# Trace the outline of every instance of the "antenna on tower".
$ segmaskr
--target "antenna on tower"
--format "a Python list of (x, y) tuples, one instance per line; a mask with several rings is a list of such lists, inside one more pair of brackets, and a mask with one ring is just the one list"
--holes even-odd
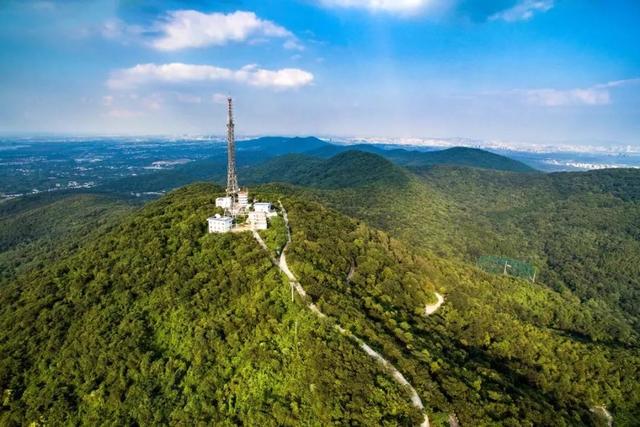
[(227, 135), (228, 163), (227, 186), (226, 192), (228, 197), (231, 197), (235, 203), (239, 189), (238, 181), (236, 173), (236, 164), (235, 141), (235, 134), (233, 116), (233, 102), (230, 96), (227, 98), (228, 104), (228, 112)]

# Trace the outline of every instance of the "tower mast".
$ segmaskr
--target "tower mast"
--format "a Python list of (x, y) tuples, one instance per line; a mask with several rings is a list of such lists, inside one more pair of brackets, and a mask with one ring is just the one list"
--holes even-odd
[(239, 187), (236, 172), (236, 164), (235, 141), (233, 113), (232, 98), (228, 96), (228, 112), (227, 135), (228, 163), (227, 186), (226, 192), (228, 196), (235, 200), (239, 191)]

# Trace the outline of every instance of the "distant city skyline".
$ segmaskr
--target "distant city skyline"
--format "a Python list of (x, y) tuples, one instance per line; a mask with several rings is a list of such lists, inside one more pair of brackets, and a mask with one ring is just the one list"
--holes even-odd
[(233, 95), (236, 104), (237, 128), (239, 135), (304, 135), (390, 139), (414, 138), (433, 139), (460, 138), (517, 145), (537, 144), (611, 147), (640, 146), (640, 3), (632, 1), (588, 2), (577, 0), (318, 0), (207, 1), (201, 0), (81, 1), (7, 0), (0, 5), (0, 134), (225, 134), (226, 95)]

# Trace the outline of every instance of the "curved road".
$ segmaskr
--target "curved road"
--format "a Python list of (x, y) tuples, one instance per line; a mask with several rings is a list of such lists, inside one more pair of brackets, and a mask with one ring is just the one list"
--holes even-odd
[[(419, 427), (430, 427), (429, 419), (424, 410), (424, 406), (421, 399), (414, 388), (397, 368), (362, 340), (336, 323), (334, 326), (340, 333), (354, 340), (365, 353), (376, 360), (385, 368), (390, 372), (394, 380), (401, 385), (407, 388), (411, 396), (411, 402), (413, 406), (421, 411), (424, 415), (424, 420)], [(291, 242), (291, 233), (287, 213), (280, 201), (278, 201), (281, 208), (287, 232), (287, 242), (282, 251), (279, 260), (271, 259), (288, 278), (292, 287), (303, 299), (308, 295), (288, 266), (285, 253)], [(428, 305), (425, 309), (426, 315), (431, 314), (441, 306), (445, 299), (439, 294), (437, 294), (438, 302), (432, 306)], [(309, 303), (308, 308), (320, 318), (328, 318), (325, 314), (321, 312), (315, 304)], [(260, 236), (254, 229), (253, 234), (255, 238), (262, 247), (269, 252), (268, 248)], [(435, 306), (431, 312), (429, 309)]]

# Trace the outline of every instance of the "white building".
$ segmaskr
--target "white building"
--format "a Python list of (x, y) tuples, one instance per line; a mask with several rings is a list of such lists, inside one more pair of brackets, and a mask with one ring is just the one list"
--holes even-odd
[(217, 215), (207, 219), (208, 223), (208, 229), (209, 233), (226, 233), (231, 231), (233, 224), (233, 219), (230, 217)]
[(241, 209), (245, 209), (247, 208), (249, 204), (248, 197), (248, 192), (246, 191), (242, 191), (238, 192), (238, 204)]
[(262, 212), (266, 214), (270, 213), (272, 210), (272, 204), (269, 202), (258, 202), (254, 203), (254, 210), (257, 212)]
[(248, 213), (248, 220), (252, 227), (257, 230), (266, 230), (268, 227), (267, 219), (267, 215), (265, 212), (257, 211), (253, 211)]
[(219, 207), (225, 209), (231, 209), (233, 202), (232, 198), (230, 197), (220, 197), (216, 199), (216, 207)]

